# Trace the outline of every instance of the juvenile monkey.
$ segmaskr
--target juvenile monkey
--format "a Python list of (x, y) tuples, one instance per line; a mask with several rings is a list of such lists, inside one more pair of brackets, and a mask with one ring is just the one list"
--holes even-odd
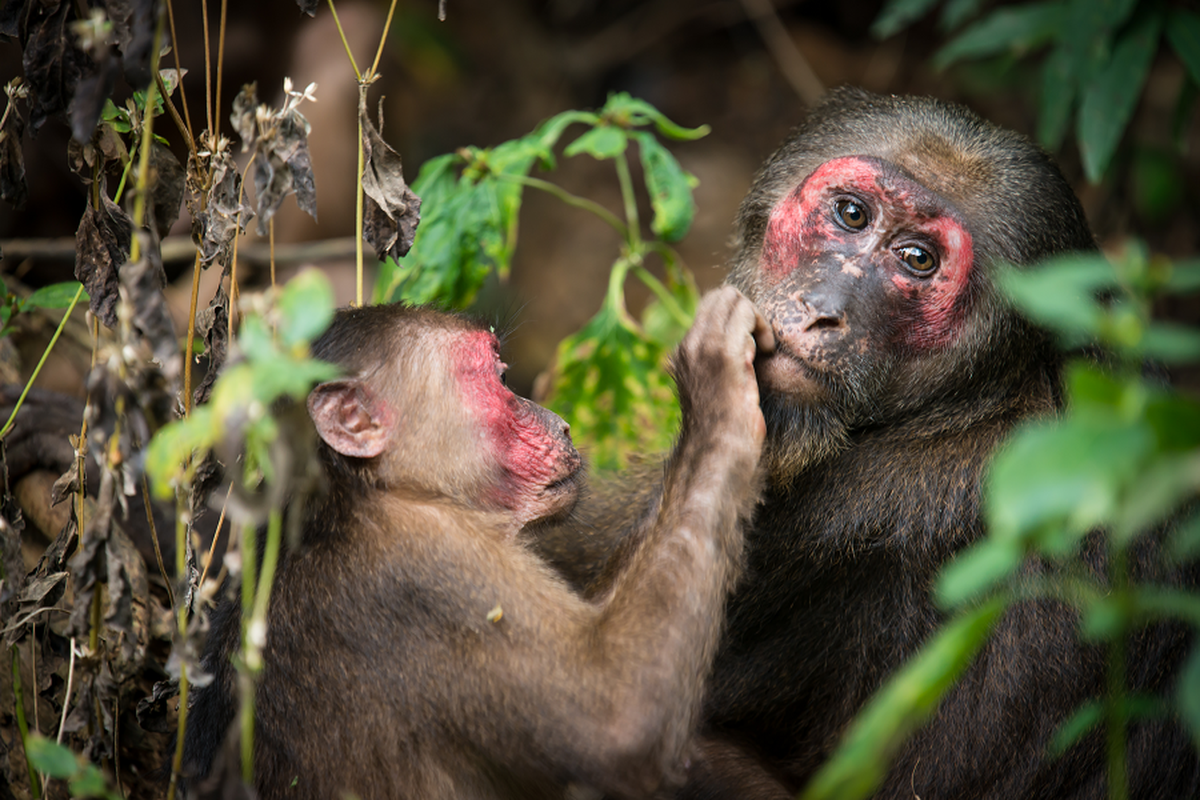
[[(682, 432), (663, 472), (662, 497), (631, 525), (603, 592), (588, 600), (568, 586), (528, 545), (534, 530), (570, 515), (582, 484), (581, 462), (562, 419), (507, 389), (495, 334), (461, 317), (419, 308), (384, 306), (343, 310), (314, 347), (315, 356), (342, 366), (347, 377), (316, 386), (306, 403), (318, 435), (329, 491), (307, 512), (301, 547), (285, 553), (279, 566), (268, 618), (263, 670), (255, 698), (254, 779), (260, 798), (496, 798), (558, 798), (572, 781), (619, 797), (646, 796), (680, 778), (723, 617), (724, 600), (740, 569), (743, 541), (741, 526), (756, 497), (756, 471), (765, 430), (752, 363), (758, 349), (770, 350), (772, 337), (747, 299), (727, 287), (706, 297), (673, 362), (683, 410)], [(241, 621), (229, 603), (217, 612), (205, 663), (215, 680), (198, 693), (187, 724), (186, 761), (200, 786), (235, 716), (233, 654)]]

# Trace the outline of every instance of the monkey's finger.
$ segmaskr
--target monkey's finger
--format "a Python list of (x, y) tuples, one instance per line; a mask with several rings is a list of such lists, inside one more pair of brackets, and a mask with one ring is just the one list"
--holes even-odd
[(776, 345), (774, 333), (772, 328), (763, 315), (755, 307), (755, 321), (752, 334), (759, 352), (766, 354), (774, 352)]

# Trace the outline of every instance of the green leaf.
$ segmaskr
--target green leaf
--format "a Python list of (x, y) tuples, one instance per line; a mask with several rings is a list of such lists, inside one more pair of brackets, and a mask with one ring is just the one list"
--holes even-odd
[(1194, 645), (1185, 665), (1180, 674), (1178, 687), (1178, 708), (1180, 717), (1190, 732), (1194, 743), (1200, 749), (1200, 646)]
[(627, 136), (625, 131), (612, 125), (601, 125), (586, 132), (573, 142), (565, 149), (564, 154), (569, 157), (584, 153), (588, 154), (599, 160), (614, 158), (624, 152), (627, 146)]
[(881, 10), (872, 24), (870, 30), (871, 35), (878, 39), (888, 38), (924, 15), (936, 4), (937, 0), (890, 0)]
[(664, 241), (672, 242), (681, 239), (688, 231), (695, 215), (695, 206), (692, 190), (696, 182), (695, 178), (683, 170), (673, 155), (648, 132), (641, 131), (630, 134), (637, 140), (647, 188), (654, 214), (650, 229)]
[(1200, 14), (1183, 8), (1172, 8), (1169, 13), (1169, 19), (1166, 29), (1167, 38), (1178, 56), (1184, 63), (1193, 82), (1200, 85)]
[(1174, 294), (1189, 294), (1200, 290), (1200, 260), (1174, 262), (1164, 286), (1165, 291)]
[(695, 128), (685, 128), (671, 121), (650, 103), (623, 92), (612, 93), (600, 115), (619, 127), (627, 129), (652, 123), (660, 135), (676, 140), (695, 140), (706, 136), (712, 129), (705, 124)]
[(1006, 269), (1000, 272), (998, 284), (1019, 309), (1034, 321), (1062, 334), (1069, 345), (1099, 336), (1105, 317), (1103, 309), (1096, 300), (1097, 293), (1114, 285), (1117, 280), (1113, 267), (1102, 255), (1073, 255), (1050, 260), (1029, 270)]
[(1042, 68), (1041, 89), (1037, 135), (1038, 141), (1048, 150), (1056, 152), (1061, 145), (1077, 98), (1077, 82), (1070, 53), (1064, 48), (1056, 48), (1047, 57)]
[(69, 784), (69, 790), (72, 798), (88, 798), (107, 797), (108, 789), (103, 773), (94, 764), (88, 764)]
[(1057, 730), (1048, 747), (1048, 752), (1053, 758), (1063, 755), (1069, 748), (1102, 723), (1104, 715), (1104, 708), (1100, 701), (1092, 700), (1081, 705), (1070, 718)]
[(595, 468), (609, 469), (627, 466), (631, 455), (660, 453), (668, 450), (679, 424), (679, 410), (673, 383), (665, 371), (666, 349), (639, 330), (620, 307), (607, 301), (600, 311), (582, 330), (560, 343), (557, 354), (554, 380), (547, 406), (571, 423), (573, 439)]
[(286, 347), (293, 347), (299, 344), (306, 345), (322, 334), (332, 320), (334, 312), (334, 295), (330, 280), (318, 269), (307, 269), (292, 278), (284, 287), (277, 304), (280, 316), (278, 335)]
[(1145, 356), (1168, 364), (1200, 362), (1200, 330), (1175, 323), (1165, 322), (1151, 323), (1144, 333), (1140, 350)]
[[(1154, 446), (1154, 435), (1147, 425), (1124, 421), (1115, 414), (1105, 418), (1097, 413), (1082, 417), (1075, 415), (1056, 423), (1035, 423), (1021, 427), (991, 464), (986, 479), (985, 518), (993, 536), (1041, 543), (1055, 547), (1068, 546), (1086, 532), (1113, 519), (1122, 489), (1143, 467)], [(1058, 542), (1052, 538), (1059, 535), (1066, 538)]]
[(968, 19), (976, 14), (983, 5), (983, 0), (948, 0), (942, 10), (939, 20), (939, 28), (945, 32), (951, 31), (959, 27)]
[(855, 719), (838, 748), (800, 796), (805, 800), (858, 800), (871, 796), (883, 780), (889, 764), (906, 737), (932, 716), (943, 696), (955, 683), (983, 645), (1006, 606), (1005, 599), (997, 598), (978, 608), (964, 613), (946, 624), (871, 700)]
[(1061, 2), (1045, 2), (1010, 8), (1001, 8), (968, 28), (938, 51), (933, 58), (934, 68), (940, 70), (959, 59), (974, 59), (1010, 51), (1028, 51), (1047, 43), (1060, 30), (1066, 18), (1066, 4)]
[(1019, 542), (993, 537), (989, 537), (959, 554), (956, 558), (944, 567), (937, 580), (935, 590), (938, 603), (945, 608), (953, 608), (982, 595), (1010, 577), (1022, 563), (1024, 551)]
[[(22, 312), (34, 307), (52, 309), (65, 308), (70, 306), (82, 286), (78, 281), (68, 281), (41, 287), (22, 302), (21, 307)], [(80, 300), (87, 300), (88, 296), (86, 290), (79, 294)]]
[(1077, 134), (1088, 181), (1098, 182), (1108, 167), (1136, 105), (1157, 47), (1163, 15), (1156, 13), (1146, 15), (1117, 42), (1107, 66), (1099, 72), (1084, 91), (1077, 121)]
[(211, 406), (202, 406), (192, 410), (188, 417), (168, 423), (155, 433), (145, 451), (145, 470), (156, 498), (165, 500), (172, 496), (174, 484), (183, 482), (188, 476), (183, 467), (196, 452), (206, 452), (221, 436), (222, 430), (217, 427), (217, 421)]
[(80, 769), (79, 763), (74, 753), (68, 748), (35, 733), (26, 743), (26, 754), (30, 762), (38, 772), (43, 773), (52, 778), (61, 779), (68, 779), (75, 775)]

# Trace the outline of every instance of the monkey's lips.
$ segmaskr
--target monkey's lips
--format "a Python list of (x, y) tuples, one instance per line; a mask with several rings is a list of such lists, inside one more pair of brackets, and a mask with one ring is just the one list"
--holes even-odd
[(805, 360), (791, 351), (783, 341), (777, 338), (776, 348), (772, 353), (759, 357), (755, 362), (756, 375), (762, 392), (784, 395), (808, 402), (820, 401), (828, 394), (820, 371), (816, 369)]
[(572, 452), (570, 456), (561, 459), (559, 474), (554, 480), (544, 486), (539, 493), (538, 503), (541, 513), (539, 519), (543, 520), (569, 513), (579, 496), (583, 473), (583, 461), (577, 452)]

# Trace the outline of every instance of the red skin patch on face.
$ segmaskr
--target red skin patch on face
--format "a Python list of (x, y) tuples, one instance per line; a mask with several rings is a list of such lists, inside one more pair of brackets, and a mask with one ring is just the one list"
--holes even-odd
[[(953, 340), (964, 318), (973, 261), (973, 241), (963, 219), (948, 202), (877, 157), (850, 156), (833, 159), (820, 166), (774, 208), (768, 221), (762, 254), (762, 272), (770, 283), (794, 285), (800, 296), (819, 279), (828, 280), (831, 253), (841, 265), (841, 271), (855, 278), (873, 271), (895, 289), (886, 300), (890, 318), (905, 320), (899, 339), (914, 349), (940, 348)], [(935, 251), (940, 266), (928, 277), (917, 276), (905, 268), (902, 258), (906, 245)], [(862, 230), (848, 230), (835, 220), (836, 204), (846, 198), (865, 208), (869, 220)]]
[(500, 380), (504, 365), (500, 362), (496, 337), (484, 330), (462, 334), (452, 346), (456, 381), (464, 403), (482, 425), (486, 440), (484, 447), (492, 453), (504, 474), (497, 488), (497, 496), (490, 499), (499, 505), (520, 512), (546, 486), (569, 475), (574, 466), (574, 451), (563, 439), (547, 431), (546, 422), (535, 413), (533, 404), (513, 394)]

